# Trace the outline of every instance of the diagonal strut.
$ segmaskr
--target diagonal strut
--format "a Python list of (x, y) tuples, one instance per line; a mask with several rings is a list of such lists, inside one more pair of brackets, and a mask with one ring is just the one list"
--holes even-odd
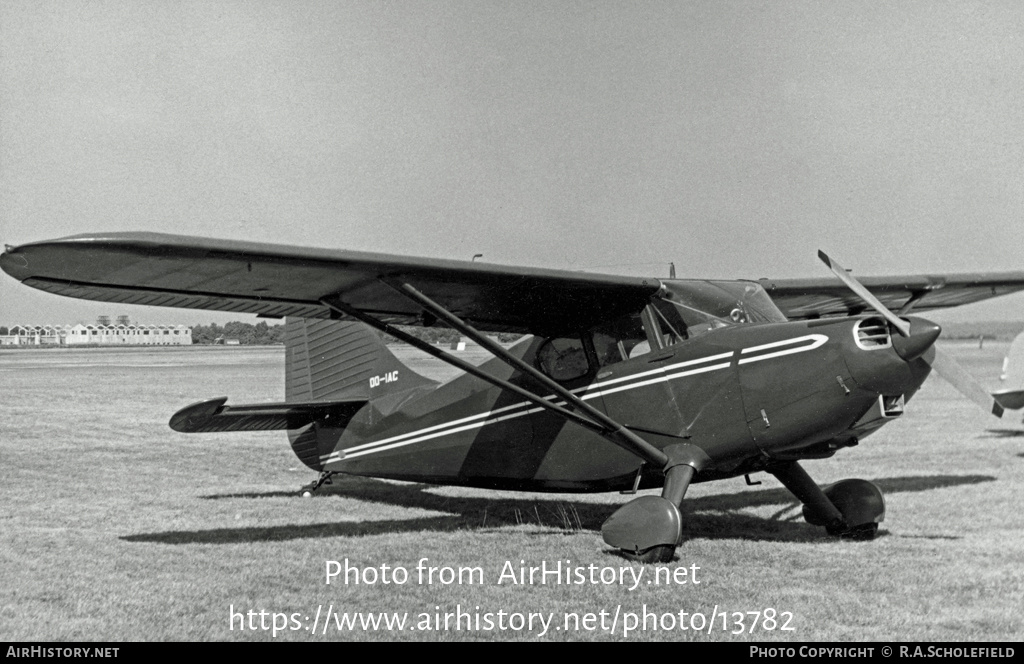
[(536, 405), (584, 427), (656, 467), (664, 468), (670, 459), (663, 452), (534, 368), (511, 354), (498, 344), (408, 284), (395, 285), (388, 283), (391, 287), (481, 345), (499, 359), (528, 375), (563, 399), (574, 411), (508, 381), (492, 376), (478, 367), (449, 354), (366, 313), (349, 305), (336, 296), (321, 299), (321, 303), (338, 313), (349, 316), (387, 333), (427, 353), (500, 388), (509, 390)]

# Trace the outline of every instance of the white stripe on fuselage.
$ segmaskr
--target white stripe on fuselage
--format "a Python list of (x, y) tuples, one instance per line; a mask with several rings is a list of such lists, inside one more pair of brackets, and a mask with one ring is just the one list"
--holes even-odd
[(787, 346), (791, 346), (797, 343), (810, 340), (810, 344), (753, 357), (744, 358), (739, 360), (739, 364), (751, 363), (776, 357), (797, 353), (815, 349), (826, 343), (828, 339), (827, 335), (815, 334), (804, 336), (777, 342), (771, 343), (740, 350), (740, 354), (752, 353), (773, 348), (777, 348)]
[[(730, 352), (675, 364), (615, 379), (592, 384), (570, 391), (575, 394), (583, 392), (594, 392), (580, 397), (585, 400), (601, 395), (650, 384), (664, 380), (664, 376), (655, 379), (610, 390), (602, 390), (603, 387), (657, 374), (663, 374), (667, 370), (694, 365), (729, 357), (734, 353)], [(502, 407), (495, 410), (433, 426), (381, 440), (367, 443), (345, 449), (347, 459), (355, 453), (374, 447), (396, 442), (449, 427), (453, 427), (528, 406), (529, 402), (520, 403)], [(529, 411), (518, 414), (523, 415), (543, 409), (536, 407)], [(483, 422), (477, 422), (475, 426), (483, 426), (493, 421), (488, 420)], [(554, 400), (557, 395), (548, 395), (545, 400)], [(468, 427), (459, 427), (460, 432)], [(565, 405), (560, 400), (557, 405)], [(333, 453), (322, 458), (335, 455)]]
[[(728, 368), (734, 356), (790, 346), (807, 341), (811, 343), (766, 354), (740, 359), (738, 364), (743, 364), (816, 349), (829, 340), (826, 335), (812, 334), (735, 351), (728, 352), (673, 364), (615, 379), (600, 382), (572, 390), (573, 394), (583, 393), (581, 400), (587, 400), (599, 396), (604, 396), (689, 376)], [(409, 445), (523, 416), (544, 410), (538, 406), (530, 407), (530, 402), (521, 402), (484, 413), (455, 420), (380, 440), (362, 444), (321, 456), (321, 462), (328, 463), (339, 460), (356, 458), (370, 454)], [(707, 366), (696, 366), (728, 358), (730, 361)], [(543, 399), (553, 401), (557, 395), (548, 395)], [(554, 401), (556, 405), (565, 406), (565, 401)], [(685, 367), (697, 367), (692, 369), (674, 372)], [(636, 381), (650, 376), (657, 376), (646, 380)]]

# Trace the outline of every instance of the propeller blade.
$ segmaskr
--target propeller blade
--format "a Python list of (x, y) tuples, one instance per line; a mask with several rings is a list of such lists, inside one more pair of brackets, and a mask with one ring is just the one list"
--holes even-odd
[[(963, 395), (997, 417), (1003, 417), (1004, 407), (992, 395), (952, 358), (932, 344), (926, 357), (931, 357), (928, 361), (933, 370), (948, 382)], [(818, 256), (841, 281), (894, 326), (904, 338), (909, 338), (911, 324), (903, 320), (889, 309), (841, 266), (819, 249)]]
[(819, 250), (818, 256), (842, 282), (859, 296), (866, 303), (874, 309), (899, 331), (902, 336), (906, 337), (910, 336), (910, 325), (899, 317), (889, 309), (858, 281), (849, 274), (843, 267), (826, 255), (823, 251)]
[(937, 347), (933, 347), (934, 351), (934, 358), (930, 362), (932, 369), (948, 382), (958, 391), (996, 417), (1002, 417), (1004, 408), (992, 395), (952, 358)]

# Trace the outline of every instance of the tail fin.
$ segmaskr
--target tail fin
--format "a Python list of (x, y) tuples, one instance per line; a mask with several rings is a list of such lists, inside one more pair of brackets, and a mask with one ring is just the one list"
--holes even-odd
[[(285, 396), (288, 403), (301, 403), (347, 401), (360, 398), (365, 399), (376, 413), (388, 414), (409, 398), (436, 383), (416, 373), (400, 361), (372, 328), (357, 322), (288, 318), (285, 327), (286, 363)], [(308, 429), (288, 432), (292, 447), (298, 457), (311, 468), (320, 469), (320, 458), (331, 452), (344, 429), (344, 425), (331, 427), (317, 423)]]
[(1004, 360), (1002, 372), (1000, 378), (1004, 383), (1004, 387), (992, 393), (996, 401), (1005, 408), (1014, 410), (1024, 408), (1024, 332), (1015, 338)]

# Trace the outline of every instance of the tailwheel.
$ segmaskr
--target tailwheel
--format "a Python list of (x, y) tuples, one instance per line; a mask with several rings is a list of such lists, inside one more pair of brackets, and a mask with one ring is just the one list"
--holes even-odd
[(329, 471), (323, 471), (317, 480), (302, 487), (299, 492), (300, 495), (307, 498), (312, 496), (323, 484), (332, 484), (331, 477), (334, 473)]

